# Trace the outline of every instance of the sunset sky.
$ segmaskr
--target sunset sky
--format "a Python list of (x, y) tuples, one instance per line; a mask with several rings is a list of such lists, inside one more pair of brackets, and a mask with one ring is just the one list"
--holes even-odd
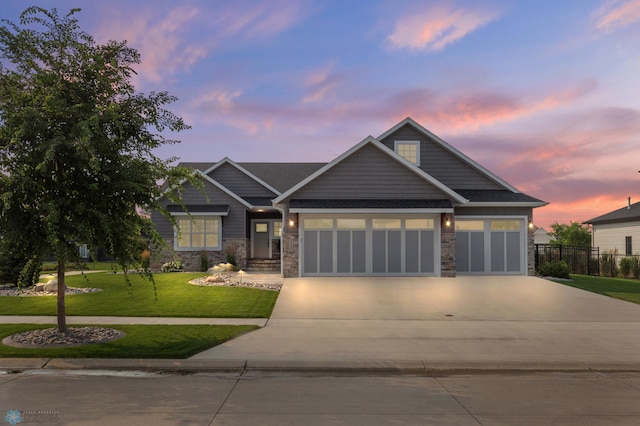
[(369, 135), (377, 136), (408, 116), (529, 195), (548, 201), (551, 205), (534, 210), (534, 223), (548, 229), (553, 222), (583, 221), (627, 205), (627, 197), (640, 202), (640, 0), (509, 0), (465, 1), (337, 0), (333, 1), (255, 0), (212, 1), (208, 0), (73, 0), (42, 1), (2, 0), (0, 17), (18, 22), (20, 12), (28, 5), (56, 7), (61, 15), (76, 6), (83, 10), (77, 16), (83, 29), (94, 35), (97, 41), (126, 40), (143, 55), (135, 85), (142, 92), (167, 90), (181, 99), (170, 108), (185, 119), (192, 129), (174, 136), (183, 142), (157, 152), (162, 157), (178, 156), (183, 161), (217, 161), (226, 156), (238, 162), (261, 161), (330, 161)]

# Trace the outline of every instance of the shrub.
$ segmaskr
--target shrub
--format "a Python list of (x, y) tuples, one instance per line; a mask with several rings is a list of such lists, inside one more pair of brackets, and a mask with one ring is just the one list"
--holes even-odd
[(237, 266), (236, 255), (236, 250), (234, 247), (230, 247), (226, 249), (226, 262), (235, 266)]
[(546, 276), (566, 279), (570, 278), (570, 270), (568, 265), (565, 261), (561, 260), (557, 260), (543, 264), (538, 267), (538, 274), (542, 276)]
[(3, 283), (15, 284), (21, 286), (34, 284), (38, 281), (42, 266), (42, 262), (29, 256), (22, 247), (11, 246), (8, 244), (2, 244), (0, 247), (0, 282)]
[(209, 267), (208, 257), (207, 256), (206, 252), (202, 251), (201, 253), (200, 251), (200, 270), (201, 272), (205, 272), (208, 271)]
[(144, 270), (148, 270), (150, 267), (150, 262), (151, 254), (150, 250), (146, 249), (142, 251), (141, 256), (141, 265)]
[(634, 258), (629, 257), (625, 257), (620, 260), (620, 275), (624, 278), (625, 278), (631, 275), (632, 266), (633, 264)]
[(173, 262), (168, 262), (163, 264), (161, 268), (162, 273), (163, 272), (182, 272), (184, 268), (182, 263), (178, 261), (171, 261)]
[(639, 279), (640, 277), (640, 256), (636, 255), (637, 256), (632, 257), (631, 268), (631, 274), (634, 279)]
[(616, 277), (618, 273), (618, 266), (616, 261), (616, 257), (617, 251), (610, 252), (606, 251), (601, 255), (601, 260), (600, 267), (602, 276)]

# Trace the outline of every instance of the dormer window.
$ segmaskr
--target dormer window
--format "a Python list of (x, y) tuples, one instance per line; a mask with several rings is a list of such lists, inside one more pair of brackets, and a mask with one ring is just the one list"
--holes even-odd
[(410, 162), (417, 166), (421, 165), (420, 164), (420, 141), (395, 141), (395, 152)]

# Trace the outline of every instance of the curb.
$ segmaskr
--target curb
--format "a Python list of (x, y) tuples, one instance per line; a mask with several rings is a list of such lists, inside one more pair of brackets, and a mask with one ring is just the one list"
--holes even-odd
[(432, 363), (421, 361), (357, 361), (351, 362), (329, 361), (275, 361), (253, 360), (204, 360), (182, 359), (109, 359), (87, 358), (0, 358), (0, 372), (13, 373), (20, 373), (33, 370), (118, 371), (137, 371), (193, 374), (198, 373), (232, 373), (240, 375), (289, 373), (326, 375), (418, 375), (436, 377), (463, 375), (509, 375), (551, 373), (640, 373), (640, 363), (592, 363), (578, 362), (556, 363)]

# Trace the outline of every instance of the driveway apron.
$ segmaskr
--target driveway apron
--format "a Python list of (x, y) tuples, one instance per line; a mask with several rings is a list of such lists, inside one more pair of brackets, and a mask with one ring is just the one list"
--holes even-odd
[(640, 306), (534, 277), (512, 276), (462, 276), (455, 278), (384, 277), (344, 278), (304, 278), (286, 279), (270, 320), (265, 327), (194, 356), (200, 359), (226, 359), (341, 362), (348, 361), (423, 361), (429, 363), (477, 363), (488, 364), (531, 363), (539, 364), (578, 363), (605, 365), (640, 363)]

